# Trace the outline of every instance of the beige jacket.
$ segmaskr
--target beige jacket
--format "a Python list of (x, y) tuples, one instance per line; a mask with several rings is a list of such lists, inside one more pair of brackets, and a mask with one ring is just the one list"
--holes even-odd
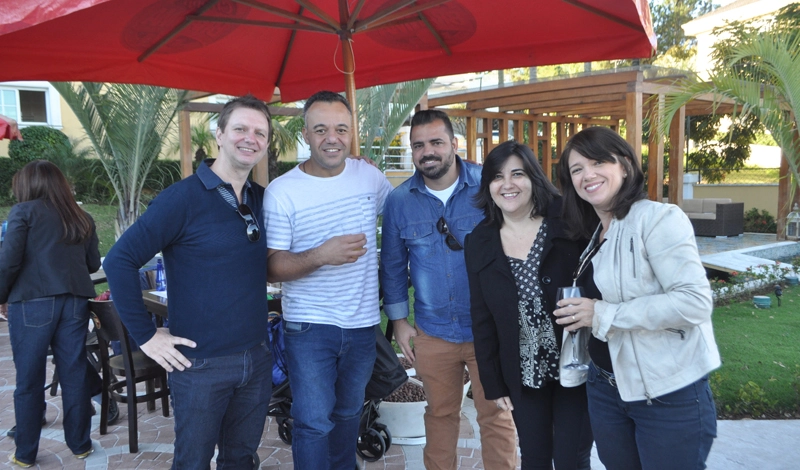
[(721, 364), (719, 353), (714, 338), (711, 319), (713, 304), (710, 286), (700, 260), (690, 221), (677, 206), (644, 200), (635, 203), (624, 220), (613, 219), (605, 236), (607, 240), (593, 259), (594, 280), (604, 299), (596, 303), (592, 329), (595, 337), (607, 342), (621, 397), (624, 401), (649, 400), (682, 388), (698, 380)]

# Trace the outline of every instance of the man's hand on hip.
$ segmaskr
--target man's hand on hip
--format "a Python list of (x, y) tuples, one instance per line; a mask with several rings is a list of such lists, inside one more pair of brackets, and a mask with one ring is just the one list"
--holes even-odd
[(413, 348), (411, 344), (411, 338), (417, 336), (417, 330), (410, 324), (406, 318), (393, 321), (394, 335), (395, 340), (406, 358), (413, 362), (415, 359)]
[(323, 265), (337, 266), (355, 262), (367, 252), (366, 246), (367, 242), (366, 234), (354, 234), (337, 236), (333, 237), (325, 242), (318, 248), (321, 259)]
[(191, 366), (191, 362), (174, 347), (177, 345), (182, 345), (193, 348), (196, 348), (196, 343), (188, 339), (171, 335), (167, 328), (159, 328), (154, 336), (148, 341), (139, 347), (146, 355), (154, 360), (170, 373), (175, 369), (182, 371)]

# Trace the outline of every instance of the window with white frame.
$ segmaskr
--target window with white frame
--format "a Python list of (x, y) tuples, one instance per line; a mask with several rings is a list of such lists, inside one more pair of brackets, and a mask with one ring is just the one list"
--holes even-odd
[(59, 96), (55, 89), (47, 82), (6, 82), (0, 84), (0, 114), (13, 118), (23, 127), (30, 125), (48, 125), (58, 128), (62, 127)]

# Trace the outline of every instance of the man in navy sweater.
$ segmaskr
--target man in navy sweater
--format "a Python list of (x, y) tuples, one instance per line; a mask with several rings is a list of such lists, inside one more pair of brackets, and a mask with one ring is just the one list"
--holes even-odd
[[(216, 160), (206, 160), (193, 175), (165, 189), (151, 203), (147, 211), (126, 231), (109, 252), (104, 264), (115, 304), (124, 323), (143, 351), (169, 371), (169, 382), (175, 419), (175, 451), (173, 468), (207, 468), (218, 445), (217, 468), (250, 468), (263, 431), (271, 392), (271, 357), (267, 341), (268, 323), (266, 292), (266, 246), (263, 226), (256, 216), (261, 214), (264, 188), (247, 180), (248, 173), (266, 154), (271, 134), (269, 110), (265, 104), (250, 95), (227, 102), (220, 114), (216, 133), (219, 155)], [(160, 251), (164, 254), (169, 304), (169, 328), (155, 328), (143, 304), (137, 270)]]

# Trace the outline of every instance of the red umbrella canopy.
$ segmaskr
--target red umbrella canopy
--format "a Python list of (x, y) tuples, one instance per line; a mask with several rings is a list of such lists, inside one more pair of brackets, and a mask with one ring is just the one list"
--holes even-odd
[(0, 81), (19, 80), (82, 81), (138, 83), (237, 95), (250, 92), (268, 101), (279, 86), (283, 102), (303, 99), (322, 89), (345, 90), (344, 70), (352, 72), (359, 87), (475, 71), (610, 59), (648, 57), (656, 47), (647, 0), (159, 0), (17, 0), (5, 3), (0, 18)]

